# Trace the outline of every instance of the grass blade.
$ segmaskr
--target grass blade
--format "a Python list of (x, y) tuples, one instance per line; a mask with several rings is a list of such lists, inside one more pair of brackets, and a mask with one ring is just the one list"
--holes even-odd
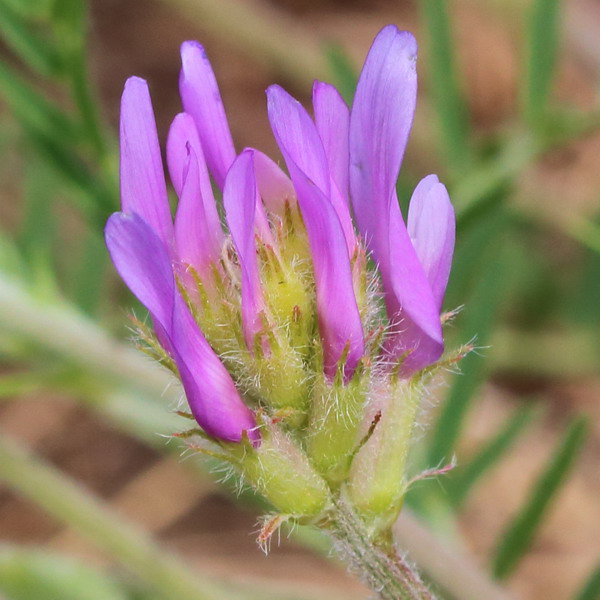
[(500, 428), (492, 439), (488, 441), (470, 461), (459, 467), (453, 475), (449, 489), (453, 503), (458, 507), (465, 500), (475, 484), (492, 468), (502, 459), (520, 435), (532, 421), (537, 412), (536, 407), (528, 404), (519, 408)]
[(556, 448), (545, 469), (534, 484), (529, 496), (519, 513), (511, 522), (502, 536), (497, 547), (492, 566), (494, 576), (499, 579), (506, 579), (515, 569), (530, 545), (552, 500), (556, 495), (561, 485), (565, 480), (581, 449), (587, 433), (587, 421), (582, 417), (576, 417), (570, 424), (563, 438)]
[(600, 564), (593, 571), (578, 594), (576, 595), (575, 600), (597, 600), (600, 596)]
[(76, 152), (62, 141), (28, 127), (24, 126), (27, 134), (42, 158), (71, 184), (81, 192), (73, 196), (80, 203), (80, 208), (90, 218), (91, 224), (101, 230), (109, 214), (117, 210), (118, 204), (116, 190), (109, 189), (105, 183), (96, 176)]
[(446, 0), (420, 0), (421, 14), (428, 33), (429, 61), (431, 69), (430, 84), (441, 127), (441, 133), (446, 159), (454, 172), (459, 172), (469, 165), (471, 154), (466, 104), (460, 90), (457, 75)]
[(63, 113), (41, 95), (4, 63), (0, 60), (0, 91), (13, 112), (21, 120), (50, 136), (73, 141), (78, 139), (79, 135), (73, 122)]
[(27, 64), (35, 71), (45, 76), (51, 76), (57, 74), (60, 69), (60, 60), (54, 48), (40, 33), (36, 31), (4, 2), (0, 2), (0, 35), (6, 44)]
[(87, 314), (92, 315), (96, 314), (104, 288), (108, 254), (101, 237), (95, 231), (90, 231), (85, 237), (81, 254), (81, 258), (78, 263), (74, 275), (73, 295), (75, 303)]
[(546, 114), (547, 105), (554, 77), (559, 39), (559, 27), (560, 0), (534, 0), (529, 18), (526, 38), (528, 46), (527, 51), (523, 104), (525, 118), (532, 125), (537, 125)]

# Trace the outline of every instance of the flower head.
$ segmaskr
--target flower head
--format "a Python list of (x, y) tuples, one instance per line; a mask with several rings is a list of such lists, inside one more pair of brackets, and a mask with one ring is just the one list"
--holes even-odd
[[(152, 315), (157, 349), (174, 365), (183, 385), (193, 415), (209, 438), (236, 454), (235, 443), (247, 440), (255, 450), (277, 439), (277, 449), (288, 436), (274, 431), (273, 424), (279, 422), (307, 454), (320, 475), (330, 482), (346, 478), (375, 395), (392, 380), (408, 381), (414, 374), (439, 360), (443, 350), (440, 313), (454, 246), (454, 214), (445, 188), (433, 174), (422, 180), (413, 193), (406, 225), (396, 197), (396, 182), (412, 123), (417, 94), (416, 43), (412, 35), (389, 25), (378, 34), (365, 61), (351, 109), (332, 85), (316, 81), (313, 90), (314, 120), (303, 106), (278, 85), (267, 89), (267, 113), (288, 173), (257, 149), (236, 152), (214, 74), (203, 47), (196, 42), (183, 43), (180, 89), (184, 111), (172, 123), (166, 144), (168, 171), (179, 202), (172, 221), (153, 111), (146, 82), (135, 77), (126, 81), (121, 110), (121, 212), (111, 216), (106, 229), (107, 245), (120, 276)], [(297, 467), (297, 451), (287, 453)]]

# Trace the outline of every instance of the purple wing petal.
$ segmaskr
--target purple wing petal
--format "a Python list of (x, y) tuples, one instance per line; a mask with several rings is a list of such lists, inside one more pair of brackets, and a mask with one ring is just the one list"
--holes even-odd
[(260, 195), (269, 213), (277, 215), (281, 217), (283, 214), (285, 202), (294, 203), (296, 194), (291, 181), (283, 172), (278, 165), (263, 153), (255, 149), (252, 149), (254, 153), (254, 164), (256, 180)]
[(174, 356), (192, 413), (204, 430), (212, 436), (229, 441), (240, 442), (244, 430), (253, 442), (258, 443), (260, 437), (253, 414), (243, 401), (239, 394), (231, 377), (223, 364), (203, 336), (183, 299), (176, 294), (172, 336), (172, 342), (175, 349)]
[(211, 435), (228, 441), (240, 441), (245, 430), (254, 441), (258, 439), (253, 416), (240, 397), (229, 374), (204, 337), (176, 288), (169, 257), (163, 243), (143, 220), (135, 214), (116, 213), (110, 217), (106, 227), (106, 242), (116, 269), (130, 289), (152, 314), (158, 331), (168, 339), (168, 347), (177, 365), (191, 410), (199, 424)]
[(406, 374), (424, 367), (438, 359), (443, 351), (442, 331), (438, 308), (435, 302), (429, 282), (408, 234), (394, 192), (394, 201), (389, 212), (389, 262), (380, 264), (389, 317), (394, 326), (389, 340), (388, 349), (396, 357), (409, 353), (403, 364)]
[(225, 182), (223, 200), (228, 224), (240, 264), (242, 276), (242, 318), (246, 343), (249, 350), (253, 350), (256, 336), (262, 328), (261, 313), (264, 309), (264, 303), (257, 260), (255, 237), (257, 190), (253, 164), (253, 152), (248, 150), (241, 153), (235, 161), (229, 171)]
[[(175, 117), (171, 126), (167, 142), (167, 159), (172, 182), (177, 193), (181, 197), (176, 217), (176, 232), (178, 247), (182, 242), (182, 235), (188, 238), (189, 243), (185, 243), (185, 257), (180, 254), (179, 259), (197, 268), (197, 264), (188, 261), (192, 257), (200, 258), (196, 253), (200, 250), (213, 262), (219, 258), (224, 239), (216, 204), (202, 149), (194, 122), (191, 116), (186, 113), (181, 113)], [(185, 203), (183, 199), (185, 174), (190, 177), (185, 194)], [(198, 248), (189, 253), (194, 245), (193, 239), (195, 235), (201, 236), (196, 244)], [(194, 156), (194, 163), (190, 171), (190, 155)], [(184, 248), (178, 248), (179, 252)]]
[[(286, 161), (297, 195), (309, 238), (315, 276), (319, 326), (324, 348), (325, 372), (330, 378), (334, 376), (344, 352), (348, 352), (345, 368), (346, 379), (351, 376), (364, 352), (364, 341), (361, 320), (354, 292), (350, 265), (345, 236), (337, 213), (319, 185), (299, 164), (314, 170), (318, 179), (321, 167), (310, 155), (310, 147), (302, 136), (302, 130), (305, 126), (311, 136), (311, 129), (305, 125), (298, 125), (304, 120), (300, 109), (287, 101), (287, 95), (283, 96), (279, 88), (271, 87), (268, 92), (269, 116), (274, 133)], [(321, 178), (320, 184), (326, 187), (327, 180)], [(283, 103), (278, 102), (283, 97)]]
[(188, 144), (188, 158), (186, 168), (183, 174), (183, 182), (175, 222), (175, 238), (178, 259), (185, 265), (191, 265), (205, 283), (211, 280), (211, 264), (218, 264), (220, 257), (220, 245), (215, 243), (214, 236), (209, 227), (209, 223), (206, 217), (201, 195), (198, 162), (193, 148)]
[(282, 148), (283, 143), (289, 156), (303, 173), (315, 184), (322, 194), (333, 206), (340, 222), (346, 242), (348, 253), (351, 257), (354, 253), (356, 241), (349, 209), (336, 186), (331, 185), (332, 178), (324, 148), (315, 125), (303, 106), (279, 86), (273, 85), (267, 90), (269, 119)]
[(131, 77), (126, 82), (121, 102), (120, 133), (120, 182), (122, 207), (124, 211), (138, 214), (157, 234), (170, 249), (173, 234), (173, 230), (162, 161), (153, 110), (147, 84), (144, 80), (137, 77)]
[(333, 180), (344, 199), (348, 201), (349, 155), (349, 110), (345, 102), (335, 87), (323, 82), (315, 81), (313, 88), (313, 104), (316, 126), (324, 147)]
[(106, 243), (113, 262), (120, 276), (133, 293), (163, 327), (168, 334), (170, 332), (173, 309), (175, 283), (171, 261), (163, 243), (141, 217), (135, 213), (115, 213), (108, 220), (105, 231)]
[(210, 171), (218, 185), (222, 189), (227, 172), (235, 157), (235, 149), (215, 76), (203, 46), (194, 41), (188, 41), (183, 43), (181, 47), (182, 67), (180, 78), (180, 92), (185, 112), (191, 114), (195, 121), (202, 145)]
[(455, 236), (455, 214), (446, 189), (439, 181), (435, 175), (429, 175), (422, 180), (416, 188), (412, 196), (409, 208), (407, 223), (408, 231), (417, 254), (430, 284), (438, 309), (441, 310), (443, 299), (448, 281), (454, 248)]
[(412, 123), (416, 102), (417, 80), (415, 65), (417, 52), (416, 41), (410, 32), (400, 32), (394, 25), (388, 25), (377, 35), (369, 52), (360, 76), (350, 116), (349, 148), (350, 156), (350, 187), (354, 212), (360, 232), (369, 248), (378, 255), (378, 244), (386, 245), (388, 208), (393, 199), (393, 193)]

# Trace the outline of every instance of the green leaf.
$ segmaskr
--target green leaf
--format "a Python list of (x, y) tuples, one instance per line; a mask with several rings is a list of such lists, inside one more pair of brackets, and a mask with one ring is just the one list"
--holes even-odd
[(510, 186), (516, 178), (541, 152), (545, 147), (540, 140), (529, 133), (518, 132), (504, 141), (494, 156), (481, 162), (468, 171), (451, 190), (451, 196), (457, 215), (457, 219), (460, 224), (465, 221), (484, 204), (497, 196), (499, 192)]
[(570, 224), (567, 228), (567, 232), (576, 240), (593, 251), (600, 253), (600, 225), (584, 217), (572, 220)]
[(81, 208), (94, 225), (101, 229), (110, 213), (118, 208), (116, 191), (108, 188), (106, 184), (95, 175), (77, 153), (60, 139), (54, 138), (34, 129), (25, 127), (27, 134), (42, 158), (50, 165), (81, 193), (75, 194), (74, 198), (79, 202)]
[(426, 26), (429, 55), (429, 64), (431, 71), (429, 79), (435, 105), (440, 121), (441, 133), (446, 159), (455, 173), (459, 173), (469, 165), (471, 158), (471, 150), (469, 140), (470, 133), (467, 116), (467, 107), (460, 89), (454, 59), (454, 51), (446, 0), (420, 0), (421, 16)]
[(12, 600), (39, 600), (43, 599), (78, 600), (126, 600), (127, 597), (117, 584), (99, 572), (74, 560), (67, 557), (35, 550), (28, 550), (6, 547), (0, 551), (0, 590)]
[(535, 482), (526, 501), (516, 516), (509, 524), (499, 540), (494, 557), (492, 567), (494, 576), (499, 579), (506, 579), (516, 568), (520, 560), (526, 552), (539, 528), (551, 502), (556, 496), (562, 484), (565, 480), (581, 449), (587, 433), (587, 421), (582, 417), (576, 417), (570, 424), (563, 438), (558, 445), (542, 473)]
[(47, 264), (51, 264), (53, 260), (52, 253), (57, 226), (53, 208), (54, 193), (50, 191), (56, 188), (56, 177), (51, 174), (45, 164), (40, 164), (40, 160), (32, 160), (27, 166), (24, 180), (25, 209), (21, 229), (17, 238), (17, 242), (25, 257), (30, 259), (41, 254)]
[(527, 42), (527, 52), (523, 102), (525, 118), (531, 125), (537, 125), (546, 114), (547, 106), (555, 72), (559, 40), (560, 12), (561, 0), (534, 0), (531, 9), (526, 38)]
[(37, 130), (43, 132), (49, 136), (69, 140), (71, 143), (81, 138), (73, 121), (44, 97), (42, 93), (38, 93), (34, 88), (5, 64), (0, 61), (0, 92), (12, 110), (18, 118)]
[(104, 287), (108, 253), (101, 237), (95, 232), (89, 232), (83, 242), (83, 248), (74, 275), (73, 297), (78, 306), (87, 314), (94, 315), (97, 311)]
[(458, 467), (451, 477), (449, 487), (450, 495), (454, 504), (458, 506), (465, 500), (475, 484), (497, 464), (507, 453), (521, 434), (531, 422), (537, 413), (536, 406), (526, 405), (519, 408), (499, 429), (496, 433), (476, 454), (471, 460)]
[(600, 564), (593, 571), (578, 594), (576, 595), (575, 600), (597, 600), (600, 596)]
[(15, 14), (23, 18), (44, 20), (49, 18), (55, 0), (1, 0)]
[(333, 82), (346, 102), (351, 106), (358, 80), (358, 74), (356, 69), (342, 48), (336, 44), (328, 44), (325, 49), (325, 53), (326, 59), (331, 69)]
[(0, 2), (0, 34), (5, 43), (28, 65), (35, 71), (45, 76), (54, 76), (60, 71), (60, 60), (53, 45), (47, 39), (44, 35), (14, 11), (4, 2)]

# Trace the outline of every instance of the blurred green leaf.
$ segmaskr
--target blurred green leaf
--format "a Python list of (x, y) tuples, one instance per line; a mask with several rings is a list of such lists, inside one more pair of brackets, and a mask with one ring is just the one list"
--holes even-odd
[[(39, 390), (48, 389), (72, 389), (82, 382), (81, 374), (73, 368), (62, 365), (53, 365), (45, 364), (42, 366), (26, 367), (26, 370), (18, 372), (4, 374), (0, 376), (0, 398), (4, 398), (8, 399), (31, 393)], [(82, 390), (77, 389), (78, 392)]]
[(12, 600), (127, 600), (127, 596), (117, 584), (101, 573), (70, 558), (37, 550), (27, 550), (8, 547), (0, 548), (0, 590)]
[(526, 34), (527, 50), (525, 80), (523, 88), (523, 100), (525, 117), (530, 124), (539, 125), (546, 115), (547, 106), (555, 71), (559, 40), (560, 12), (561, 0), (533, 0)]
[(494, 576), (499, 579), (505, 579), (510, 576), (529, 547), (546, 513), (551, 501), (555, 498), (562, 484), (565, 480), (581, 449), (587, 433), (587, 422), (582, 416), (573, 419), (542, 473), (533, 485), (528, 498), (516, 516), (509, 524), (501, 536), (494, 555), (492, 568)]
[(26, 165), (24, 182), (25, 210), (20, 231), (16, 241), (27, 259), (41, 253), (50, 264), (53, 259), (53, 247), (57, 226), (53, 208), (54, 192), (56, 188), (56, 178), (51, 175), (46, 165), (37, 160), (32, 160)]
[(349, 59), (342, 47), (337, 44), (328, 44), (325, 49), (325, 53), (326, 59), (331, 69), (333, 82), (346, 102), (351, 106), (358, 80), (358, 74), (356, 69)]
[(53, 76), (59, 72), (61, 66), (59, 57), (54, 46), (41, 31), (34, 27), (3, 1), (0, 5), (0, 34), (6, 45), (12, 49), (32, 70), (45, 76)]
[(486, 267), (486, 260), (492, 260), (495, 256), (495, 248), (502, 243), (502, 238), (506, 231), (512, 227), (512, 218), (502, 206), (494, 205), (488, 205), (480, 211), (476, 219), (470, 222), (460, 224), (457, 230), (456, 241), (456, 246), (450, 278), (444, 304), (447, 310), (452, 310), (463, 305), (479, 281), (482, 272)]
[(12, 276), (22, 277), (26, 271), (26, 267), (22, 255), (13, 240), (2, 232), (0, 232), (0, 271), (5, 274), (8, 274)]
[(600, 565), (598, 565), (591, 574), (578, 594), (576, 595), (574, 600), (597, 600), (600, 596)]
[[(461, 432), (466, 415), (476, 392), (485, 379), (486, 361), (475, 352), (471, 352), (460, 362), (461, 374), (457, 375), (441, 410), (432, 434), (428, 460), (428, 465), (437, 465), (446, 464), (452, 457), (455, 445)], [(509, 277), (510, 256), (504, 247), (497, 249), (495, 258), (489, 261), (464, 309), (463, 321), (460, 327), (460, 334), (463, 341), (474, 340), (477, 346), (485, 346), (488, 342), (494, 327), (497, 313), (507, 293)]]
[(73, 284), (73, 298), (77, 305), (87, 314), (94, 315), (97, 311), (105, 285), (105, 277), (108, 260), (108, 254), (102, 238), (95, 232), (89, 232), (85, 237), (79, 260), (74, 273)]
[(36, 19), (46, 19), (50, 16), (55, 0), (1, 0), (15, 14), (23, 18)]
[(459, 466), (451, 475), (449, 487), (450, 496), (454, 504), (458, 506), (467, 498), (474, 485), (498, 463), (511, 448), (521, 434), (531, 422), (537, 413), (536, 406), (526, 405), (521, 407), (503, 424), (492, 438), (467, 462)]
[(431, 72), (428, 82), (431, 88), (441, 127), (441, 137), (446, 159), (455, 173), (460, 173), (469, 165), (471, 158), (471, 150), (469, 142), (469, 129), (466, 103), (459, 88), (457, 72), (454, 59), (454, 50), (446, 0), (420, 0), (421, 15), (427, 30), (429, 54), (429, 65)]
[(50, 165), (81, 193), (74, 194), (73, 199), (78, 203), (79, 207), (90, 220), (93, 226), (98, 227), (98, 231), (101, 231), (109, 214), (117, 210), (117, 199), (116, 190), (109, 189), (108, 184), (94, 174), (78, 154), (71, 147), (60, 140), (25, 126), (26, 133), (43, 159)]
[(600, 225), (588, 219), (580, 218), (579, 219), (573, 220), (567, 228), (567, 232), (575, 239), (593, 251), (600, 253)]
[(544, 148), (542, 142), (526, 132), (520, 132), (506, 140), (494, 156), (481, 162), (468, 171), (453, 187), (450, 194), (456, 210), (458, 222), (462, 223), (482, 206), (491, 200), (496, 199), (500, 190), (510, 186), (520, 172), (527, 166), (531, 164)]
[(78, 140), (80, 136), (73, 121), (23, 79), (4, 63), (0, 60), (0, 92), (12, 110), (18, 118), (37, 130), (43, 132), (47, 135), (72, 142)]
[(60, 48), (72, 96), (79, 113), (86, 138), (95, 152), (99, 161), (104, 161), (108, 150), (105, 134), (106, 129), (101, 121), (97, 99), (91, 84), (88, 67), (86, 41), (87, 24), (86, 20), (88, 5), (84, 0), (57, 0), (55, 7), (53, 23), (56, 36), (60, 41)]

